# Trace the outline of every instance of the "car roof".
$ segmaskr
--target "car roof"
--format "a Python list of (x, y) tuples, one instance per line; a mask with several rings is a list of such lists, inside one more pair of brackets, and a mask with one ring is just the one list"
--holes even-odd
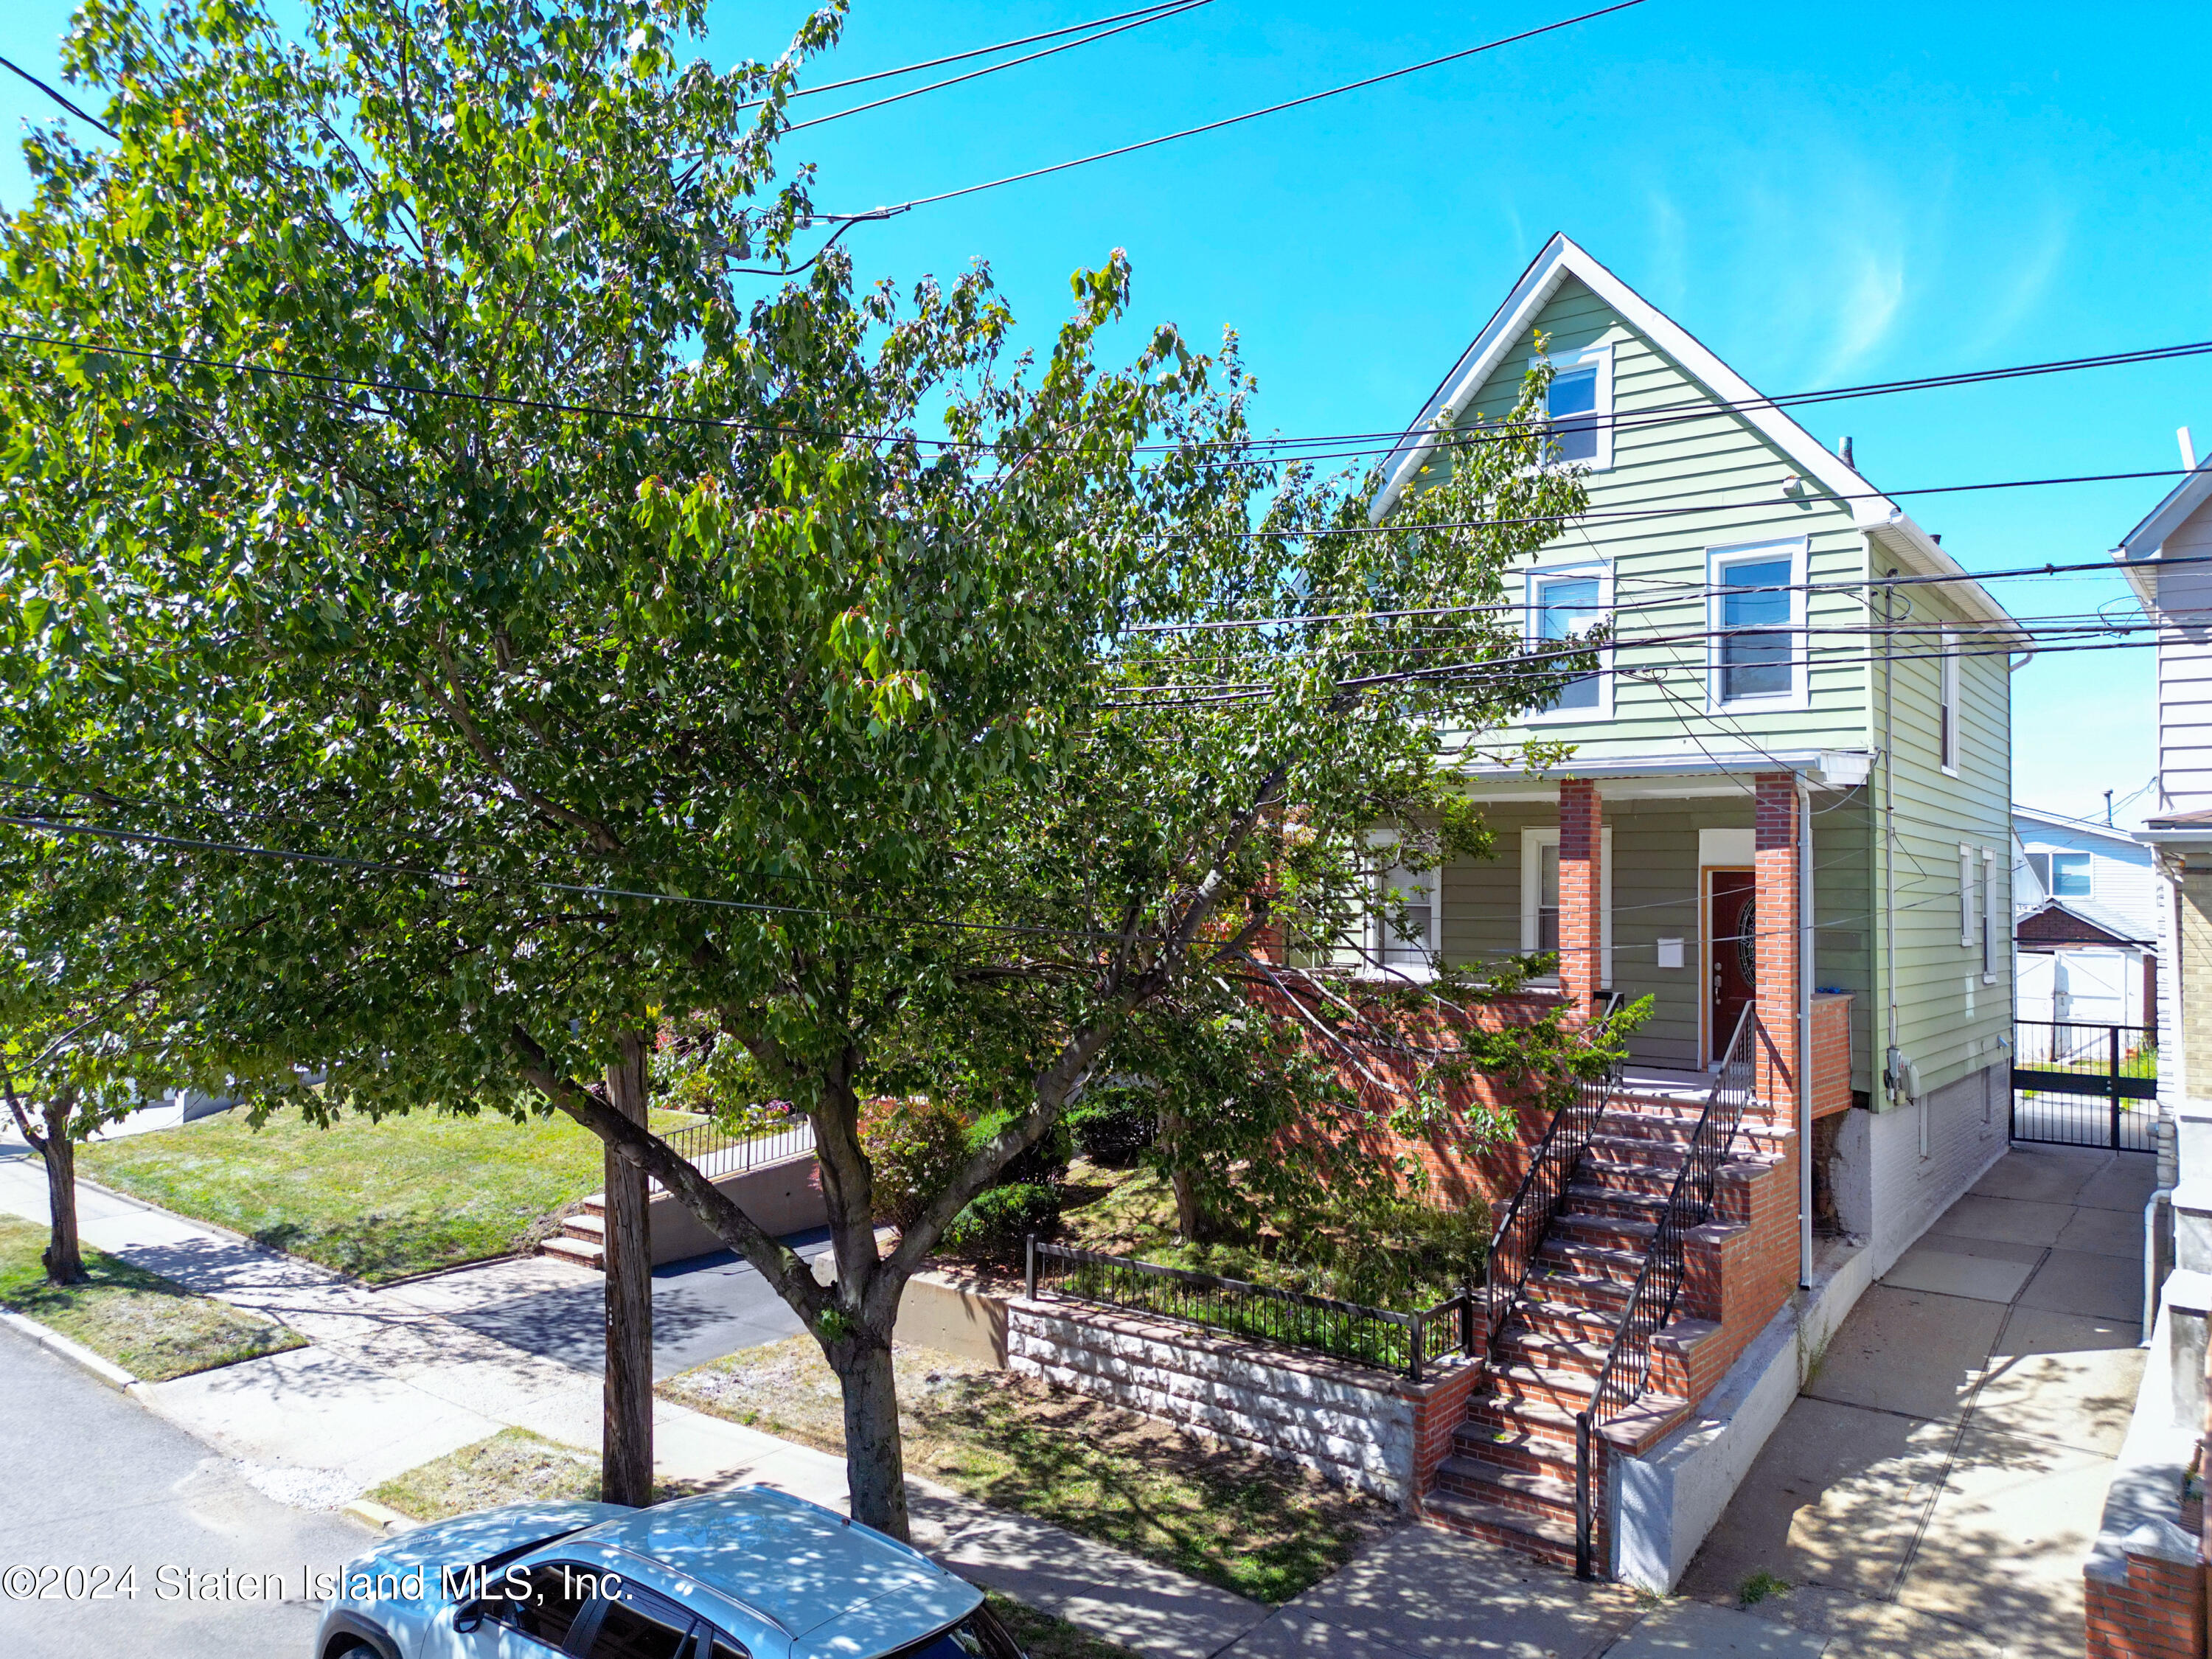
[(659, 1564), (790, 1636), (793, 1655), (862, 1656), (886, 1653), (939, 1630), (970, 1612), (981, 1600), (981, 1592), (902, 1544), (833, 1511), (770, 1488), (757, 1486), (630, 1511), (592, 1528), (581, 1537)]

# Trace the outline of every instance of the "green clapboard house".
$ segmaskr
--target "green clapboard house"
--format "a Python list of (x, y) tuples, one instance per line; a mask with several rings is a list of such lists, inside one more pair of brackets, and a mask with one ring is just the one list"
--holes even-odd
[[(1589, 512), (1511, 579), (1532, 642), (1611, 628), (1601, 669), (1501, 738), (1565, 740), (1571, 757), (1550, 773), (1472, 764), (1465, 784), (1499, 835), (1497, 858), (1382, 877), (1408, 904), (1405, 923), (1375, 921), (1364, 951), (1372, 973), (1419, 975), (1434, 953), (1457, 963), (1540, 948), (1561, 953), (1556, 994), (1596, 1012), (1611, 993), (1655, 999), (1656, 1013), (1632, 1039), (1626, 1103), (1692, 1115), (1740, 1029), (1757, 1097), (1729, 1157), (1764, 1153), (1772, 1178), (1738, 1204), (1729, 1290), (1682, 1291), (1642, 1388), (1644, 1432), (1621, 1428), (1597, 1503), (1602, 1570), (1668, 1585), (1719, 1510), (1680, 1437), (1695, 1428), (1742, 1468), (1796, 1386), (1790, 1381), (1768, 1419), (1698, 1424), (1702, 1398), (1751, 1398), (1754, 1377), (1721, 1386), (1731, 1365), (1798, 1364), (1757, 1344), (1771, 1320), (1809, 1319), (1804, 1342), (1821, 1342), (1856, 1297), (2006, 1149), (2012, 1001), (2009, 675), (2027, 635), (1929, 533), (1856, 471), (1848, 439), (1831, 449), (1575, 243), (1560, 235), (1547, 244), (1446, 376), (1390, 460), (1377, 514), (1446, 461), (1430, 447), (1438, 418), (1504, 417), (1540, 349), (1551, 359), (1550, 418), (1561, 455), (1588, 468)], [(1574, 1178), (1616, 1188), (1574, 1222), (1616, 1223), (1611, 1285), (1516, 1326), (1493, 1307), (1492, 1411), (1430, 1494), (1436, 1517), (1562, 1557), (1560, 1427), (1614, 1334), (1622, 1284), (1634, 1279), (1674, 1165), (1639, 1167), (1599, 1147)], [(1560, 1257), (1534, 1286), (1595, 1272)], [(1801, 1281), (1826, 1288), (1814, 1312), (1790, 1296)]]

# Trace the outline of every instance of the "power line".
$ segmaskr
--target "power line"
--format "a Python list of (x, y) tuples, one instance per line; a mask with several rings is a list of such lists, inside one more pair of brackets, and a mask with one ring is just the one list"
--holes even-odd
[[(793, 99), (847, 88), (927, 70), (1123, 21), (1190, 9), (1195, 4), (1209, 3), (1211, 0), (1160, 0), (1158, 3), (1052, 30), (825, 84), (793, 89), (787, 96)], [(760, 107), (767, 101), (763, 99), (739, 106), (745, 108)]]
[(55, 88), (6, 58), (0, 56), (0, 65), (46, 94), (67, 112), (119, 142), (121, 137), (114, 130), (85, 111)]
[(890, 216), (1015, 183), (1034, 179), (1224, 128), (1361, 89), (1565, 28), (1644, 3), (1646, 0), (1617, 0), (1615, 3), (1361, 80), (1164, 135), (1038, 168), (874, 210), (867, 216), (816, 216), (823, 218)]
[(1179, 3), (1136, 15), (1134, 20), (1004, 62), (989, 65), (819, 117), (791, 124), (781, 130), (784, 134), (799, 131), (993, 74), (1174, 17), (1211, 3), (1212, 0), (1182, 0)]

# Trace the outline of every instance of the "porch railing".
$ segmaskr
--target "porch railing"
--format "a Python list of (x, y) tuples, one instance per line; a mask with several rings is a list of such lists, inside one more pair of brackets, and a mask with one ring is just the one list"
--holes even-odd
[(1650, 1243), (1587, 1407), (1576, 1414), (1576, 1559), (1577, 1577), (1592, 1577), (1592, 1437), (1595, 1429), (1628, 1410), (1649, 1384), (1653, 1338), (1669, 1323), (1684, 1281), (1686, 1235), (1710, 1217), (1717, 1172), (1729, 1156), (1744, 1111), (1755, 1095), (1753, 1006), (1747, 1005), (1741, 1014)]
[[(678, 1131), (664, 1138), (676, 1153), (713, 1180), (744, 1172), (813, 1151), (816, 1140), (811, 1120), (803, 1115), (794, 1115), (786, 1126), (764, 1132), (735, 1133), (711, 1121)], [(663, 1191), (659, 1182), (648, 1178), (650, 1191)]]
[(1030, 1235), (1027, 1242), (1025, 1294), (1034, 1302), (1042, 1290), (1073, 1300), (1123, 1308), (1403, 1373), (1414, 1383), (1424, 1381), (1425, 1368), (1457, 1353), (1472, 1352), (1476, 1338), (1470, 1292), (1464, 1291), (1428, 1309), (1403, 1313), (1042, 1242)]
[[(1496, 1230), (1486, 1259), (1486, 1347), (1494, 1347), (1512, 1304), (1521, 1291), (1549, 1226), (1564, 1202), (1566, 1190), (1620, 1080), (1621, 1063), (1617, 1060), (1602, 1079), (1577, 1080), (1573, 1097), (1556, 1112), (1539, 1144), (1503, 1221)], [(1601, 999), (1595, 1023), (1607, 1029), (1625, 1002), (1625, 993), (1607, 992)]]

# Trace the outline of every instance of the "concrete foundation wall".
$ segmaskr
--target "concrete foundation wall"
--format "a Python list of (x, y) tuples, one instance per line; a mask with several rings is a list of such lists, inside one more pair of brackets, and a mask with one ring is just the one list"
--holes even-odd
[(1851, 1119), (1864, 1119), (1863, 1140), (1854, 1148), (1859, 1161), (1851, 1174), (1858, 1187), (1855, 1201), (1843, 1200), (1850, 1182), (1838, 1182), (1845, 1227), (1869, 1239), (1874, 1253), (1873, 1273), (1878, 1277), (2008, 1148), (2010, 1101), (2009, 1061), (2001, 1060), (1934, 1091), (1918, 1103), (1877, 1113), (1852, 1112)]
[(1816, 1260), (1815, 1285), (1776, 1314), (1745, 1348), (1690, 1423), (1642, 1456), (1616, 1455), (1611, 1462), (1614, 1577), (1662, 1595), (1671, 1590), (1723, 1511), (1773, 1430), (1780, 1423), (1835, 1331), (1873, 1278), (1871, 1249), (1832, 1241)]
[(1230, 1445), (1286, 1461), (1401, 1504), (1413, 1504), (1421, 1487), (1422, 1425), (1431, 1395), (1451, 1395), (1462, 1412), (1473, 1364), (1447, 1364), (1419, 1386), (1382, 1372), (1243, 1341), (1200, 1329), (1069, 1302), (1018, 1299), (1008, 1304), (1008, 1369), (1169, 1422)]
[(1008, 1313), (1006, 1299), (943, 1273), (924, 1273), (911, 1279), (904, 1289), (894, 1334), (894, 1340), (933, 1349), (1004, 1369), (1008, 1364)]
[[(769, 1234), (778, 1236), (826, 1225), (827, 1214), (815, 1156), (811, 1152), (716, 1180), (714, 1184)], [(672, 1194), (657, 1191), (648, 1201), (648, 1224), (655, 1266), (726, 1249), (726, 1246)]]

